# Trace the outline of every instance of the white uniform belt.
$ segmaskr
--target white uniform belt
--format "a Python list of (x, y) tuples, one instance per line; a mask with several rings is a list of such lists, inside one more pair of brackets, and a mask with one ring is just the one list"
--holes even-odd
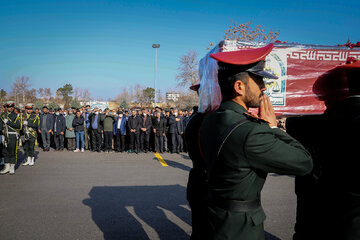
[(19, 133), (15, 132), (8, 132), (8, 134), (12, 134), (17, 135)]

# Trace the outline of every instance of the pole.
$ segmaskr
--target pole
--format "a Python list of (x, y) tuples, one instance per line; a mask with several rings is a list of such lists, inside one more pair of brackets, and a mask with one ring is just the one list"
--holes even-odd
[(155, 88), (154, 86), (155, 92), (154, 105), (154, 109), (156, 106), (156, 80), (157, 66), (157, 48), (155, 48)]
[(155, 94), (154, 103), (154, 107), (156, 107), (156, 82), (157, 66), (157, 48), (161, 47), (160, 46), (160, 44), (153, 44), (152, 47), (155, 48), (155, 77), (154, 88), (155, 92), (154, 96)]

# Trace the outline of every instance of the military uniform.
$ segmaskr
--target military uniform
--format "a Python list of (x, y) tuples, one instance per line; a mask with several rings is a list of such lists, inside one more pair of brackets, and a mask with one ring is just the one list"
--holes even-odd
[[(310, 155), (300, 143), (286, 133), (279, 129), (270, 127), (270, 123), (252, 115), (247, 111), (247, 107), (260, 107), (264, 104), (260, 110), (272, 121), (271, 126), (274, 126), (275, 114), (267, 108), (273, 109), (267, 97), (260, 98), (265, 86), (263, 77), (276, 79), (277, 77), (268, 72), (264, 71), (265, 63), (265, 58), (271, 51), (274, 45), (270, 44), (264, 47), (255, 49), (246, 49), (230, 52), (221, 52), (209, 55), (218, 61), (218, 82), (221, 90), (222, 102), (218, 108), (205, 116), (200, 128), (200, 146), (205, 160), (208, 189), (208, 202), (206, 210), (207, 231), (203, 239), (217, 240), (221, 239), (234, 240), (242, 239), (251, 240), (262, 240), (265, 236), (263, 223), (266, 217), (261, 204), (261, 191), (269, 172), (288, 175), (304, 175), (312, 171), (312, 160)], [(201, 80), (200, 95), (201, 100), (202, 89), (206, 89), (207, 84), (213, 84), (212, 78), (206, 83), (206, 78)], [(200, 108), (205, 109), (206, 104), (200, 103)]]
[(22, 165), (30, 165), (30, 166), (34, 165), (35, 153), (35, 144), (37, 137), (37, 130), (39, 125), (40, 119), (36, 114), (32, 113), (31, 114), (25, 113), (23, 116), (23, 123), (27, 122), (26, 126), (24, 123), (23, 128), (24, 140), (22, 144), (23, 145), (24, 153), (26, 160), (26, 162)]
[[(227, 101), (222, 103), (218, 110), (206, 116), (201, 126), (200, 139), (207, 166), (209, 191), (211, 202), (208, 207), (208, 214), (209, 228), (211, 239), (264, 239), (263, 223), (265, 219), (265, 214), (260, 204), (249, 204), (255, 206), (246, 211), (234, 211), (227, 207), (227, 201), (259, 201), (261, 192), (268, 172), (291, 175), (303, 175), (311, 171), (312, 167), (311, 157), (301, 144), (278, 128), (271, 129), (267, 122), (249, 115), (243, 107), (232, 101)], [(219, 139), (223, 132), (235, 123), (246, 118), (249, 120), (234, 130), (224, 143), (218, 157), (217, 156), (218, 143), (213, 139)]]
[[(0, 128), (3, 133), (5, 133), (4, 131), (6, 126), (4, 125), (7, 125), (8, 129), (8, 137), (4, 134), (7, 139), (7, 146), (3, 148), (3, 153), (5, 165), (5, 167), (0, 173), (0, 174), (4, 174), (10, 172), (10, 174), (14, 174), (15, 172), (15, 167), (17, 160), (17, 152), (18, 144), (19, 132), (22, 126), (21, 122), (21, 118), (13, 111), (8, 113), (7, 117), (5, 112), (0, 115), (1, 120), (0, 123)], [(5, 123), (6, 119), (8, 119), (7, 123)], [(13, 106), (13, 104), (10, 105)]]
[[(314, 169), (311, 174), (301, 177), (297, 177), (295, 183), (298, 204), (294, 240), (331, 239), (351, 240), (360, 239), (360, 189), (359, 185), (360, 179), (359, 171), (360, 165), (358, 159), (358, 141), (354, 141), (360, 135), (360, 98), (358, 94), (360, 90), (359, 80), (360, 72), (360, 62), (341, 65), (336, 67), (321, 75), (315, 83), (313, 89), (319, 99), (326, 102), (327, 108), (324, 114), (315, 116), (304, 116), (288, 118), (286, 124), (287, 131), (301, 142), (312, 154), (314, 161)], [(344, 81), (348, 87), (342, 88)], [(344, 70), (347, 74), (340, 74)], [(346, 77), (341, 80), (340, 76)]]

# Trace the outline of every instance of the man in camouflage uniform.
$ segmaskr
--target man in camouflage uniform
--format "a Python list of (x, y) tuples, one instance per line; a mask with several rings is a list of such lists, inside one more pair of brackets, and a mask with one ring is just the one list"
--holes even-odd
[(4, 138), (5, 143), (3, 151), (5, 165), (4, 169), (0, 173), (0, 174), (4, 174), (8, 173), (13, 174), (15, 173), (15, 167), (17, 159), (18, 135), (19, 137), (18, 131), (22, 128), (21, 119), (14, 111), (15, 106), (14, 102), (10, 101), (5, 104), (6, 111), (0, 115), (0, 129), (3, 133), (5, 140)]
[(37, 131), (39, 124), (40, 121), (39, 116), (33, 113), (33, 104), (28, 104), (25, 106), (26, 112), (23, 116), (23, 133), (24, 135), (22, 139), (24, 139), (23, 144), (24, 153), (26, 160), (23, 164), (25, 166), (27, 165), (32, 166), (34, 165), (35, 153), (35, 144), (37, 136)]

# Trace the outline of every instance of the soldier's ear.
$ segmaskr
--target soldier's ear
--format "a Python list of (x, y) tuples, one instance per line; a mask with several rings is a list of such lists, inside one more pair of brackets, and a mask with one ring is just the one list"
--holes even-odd
[(233, 87), (234, 87), (235, 94), (236, 92), (237, 94), (237, 95), (241, 96), (245, 96), (245, 91), (246, 87), (245, 83), (240, 80), (236, 80)]

